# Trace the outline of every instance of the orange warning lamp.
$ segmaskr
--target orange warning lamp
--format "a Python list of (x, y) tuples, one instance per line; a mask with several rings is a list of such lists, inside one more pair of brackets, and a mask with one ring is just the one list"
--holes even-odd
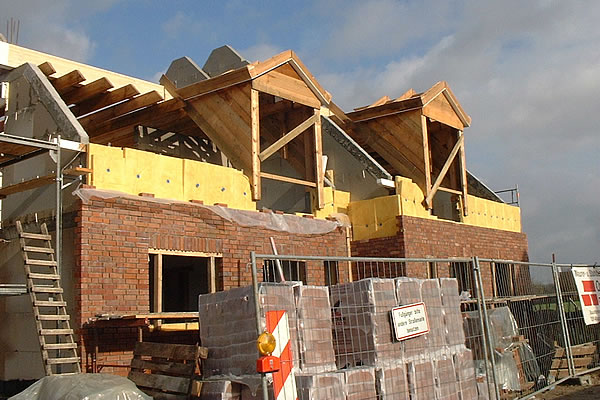
[(276, 339), (271, 333), (267, 332), (263, 332), (257, 339), (257, 348), (261, 356), (257, 361), (257, 372), (264, 373), (274, 372), (280, 370), (280, 359), (277, 357), (271, 355), (275, 349), (276, 345)]

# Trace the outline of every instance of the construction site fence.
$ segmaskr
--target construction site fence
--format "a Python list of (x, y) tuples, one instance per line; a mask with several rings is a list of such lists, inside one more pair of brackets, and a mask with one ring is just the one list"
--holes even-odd
[[(259, 282), (302, 281), (306, 296), (301, 304), (296, 296), (296, 314), (289, 322), (294, 357), (293, 362), (298, 399), (327, 398), (428, 399), (528, 399), (569, 379), (587, 379), (587, 374), (600, 368), (599, 348), (600, 332), (598, 325), (585, 325), (572, 267), (595, 268), (587, 265), (526, 262), (477, 258), (394, 258), (328, 257), (252, 254), (251, 258), (254, 280), (257, 334), (265, 329), (264, 310), (277, 308), (277, 304), (269, 304), (269, 296), (259, 297)], [(430, 331), (426, 334), (399, 340), (395, 336), (391, 309), (395, 307), (423, 302), (426, 310)], [(262, 393), (274, 390), (268, 375), (264, 375)], [(321, 286), (315, 293), (308, 289)]]

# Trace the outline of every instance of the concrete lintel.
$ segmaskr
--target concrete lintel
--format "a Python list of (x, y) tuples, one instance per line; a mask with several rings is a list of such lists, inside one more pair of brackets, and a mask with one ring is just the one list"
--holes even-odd
[(44, 74), (39, 69), (36, 65), (30, 63), (26, 63), (12, 70), (5, 78), (9, 83), (21, 77), (26, 79), (35, 94), (51, 116), (60, 131), (61, 138), (78, 141), (85, 144), (89, 143), (89, 139), (88, 135), (64, 102), (58, 93)]

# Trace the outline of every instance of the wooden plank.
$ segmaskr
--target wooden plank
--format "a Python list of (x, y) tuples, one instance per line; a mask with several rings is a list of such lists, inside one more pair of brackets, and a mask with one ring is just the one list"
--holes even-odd
[[(590, 365), (593, 361), (593, 356), (587, 356), (585, 357), (574, 357), (573, 359), (575, 367), (586, 367)], [(551, 365), (551, 369), (560, 369), (564, 368), (564, 369), (568, 368), (568, 360), (565, 358), (554, 358)]]
[(192, 345), (187, 345), (163, 343), (143, 342), (136, 342), (134, 350), (134, 356), (145, 356), (161, 358), (172, 360), (190, 361), (195, 363), (198, 350), (198, 346)]
[(25, 261), (26, 266), (27, 265), (44, 266), (52, 267), (57, 266), (56, 261), (52, 260), (41, 260), (29, 259)]
[(68, 335), (73, 334), (73, 330), (71, 329), (40, 329), (39, 334), (43, 336), (62, 335)]
[(64, 176), (65, 175), (72, 176), (79, 176), (84, 175), (89, 173), (93, 173), (93, 170), (89, 168), (83, 167), (72, 167), (74, 168), (67, 169), (63, 171)]
[(47, 62), (41, 63), (43, 64), (38, 65), (38, 67), (42, 72), (44, 75), (49, 76), (57, 72), (51, 63), (46, 61)]
[[(466, 157), (465, 153), (464, 138), (463, 143), (460, 150), (460, 184), (462, 189), (463, 203), (463, 215), (466, 216), (468, 215), (468, 182), (467, 178)], [(458, 137), (463, 137), (463, 132), (459, 130)]]
[(79, 70), (75, 70), (53, 80), (52, 83), (57, 92), (62, 95), (63, 94), (72, 88), (72, 86), (78, 84), (82, 82), (86, 79)]
[(9, 195), (26, 191), (41, 187), (49, 184), (55, 182), (56, 178), (56, 174), (53, 174), (44, 176), (31, 179), (26, 181), (11, 185), (0, 188), (0, 198), (5, 197)]
[(272, 71), (253, 80), (252, 85), (253, 89), (299, 103), (314, 108), (320, 108), (321, 102), (309, 88), (304, 81), (292, 78), (276, 71)]
[[(426, 198), (430, 198), (431, 188), (431, 177), (430, 156), (428, 140), (427, 123), (427, 117), (421, 114), (421, 123), (423, 146), (423, 153), (425, 168), (424, 175), (425, 173), (425, 180)], [(431, 204), (426, 202), (425, 206), (428, 210), (432, 208)]]
[(26, 232), (20, 232), (19, 235), (21, 238), (37, 240), (51, 240), (51, 236), (50, 235)]
[(99, 79), (77, 88), (61, 96), (67, 105), (77, 103), (85, 100), (95, 96), (108, 90), (113, 88), (112, 83), (106, 78), (101, 78)]
[(33, 305), (39, 307), (66, 307), (66, 302), (64, 301), (47, 301), (38, 300), (34, 301)]
[(155, 91), (151, 91), (138, 96), (124, 102), (120, 103), (86, 116), (79, 119), (80, 124), (87, 130), (92, 125), (98, 123), (103, 123), (119, 116), (154, 104), (162, 100), (162, 96)]
[(230, 71), (218, 76), (189, 85), (178, 89), (177, 92), (183, 100), (188, 100), (239, 84), (250, 80), (250, 75), (248, 71), (248, 66), (245, 66), (236, 70)]
[(138, 387), (145, 388), (149, 388), (163, 390), (183, 394), (187, 394), (190, 383), (190, 378), (185, 378), (159, 375), (147, 374), (135, 371), (130, 371), (128, 378), (135, 383)]
[(145, 372), (142, 370), (148, 370), (154, 373), (159, 372), (165, 373), (171, 375), (186, 375), (187, 378), (193, 374), (195, 369), (195, 363), (191, 362), (187, 364), (180, 363), (176, 362), (164, 362), (147, 360), (143, 360), (138, 358), (134, 358), (131, 363), (131, 368), (135, 370), (141, 370), (138, 372)]
[(316, 108), (314, 112), (315, 121), (314, 126), (314, 151), (316, 186), (317, 207), (320, 209), (324, 208), (325, 204), (324, 199), (324, 174), (325, 172), (323, 166), (323, 151), (320, 113), (320, 109)]
[(380, 106), (367, 108), (363, 110), (347, 113), (346, 116), (355, 122), (359, 122), (390, 115), (392, 115), (412, 110), (420, 109), (423, 104), (420, 97), (414, 97), (402, 101), (386, 103)]
[(281, 181), (284, 182), (296, 184), (315, 188), (317, 187), (317, 184), (314, 182), (288, 177), (272, 174), (264, 172), (261, 172), (260, 175), (263, 178)]
[(259, 156), (260, 150), (260, 121), (259, 98), (259, 94), (257, 90), (251, 88), (251, 143), (252, 147), (251, 151), (252, 167), (252, 177), (251, 181), (252, 191), (252, 200), (257, 201), (261, 199), (261, 164)]
[(440, 186), (438, 187), (438, 191), (441, 191), (458, 195), (462, 195), (464, 193), (458, 190), (453, 189)]
[(27, 252), (42, 253), (52, 254), (54, 253), (54, 249), (52, 248), (43, 247), (29, 246), (24, 246), (23, 251)]
[(162, 287), (163, 275), (162, 254), (155, 254), (153, 262), (153, 296), (153, 312), (162, 312)]
[(259, 154), (260, 161), (263, 161), (272, 155), (279, 150), (288, 143), (308, 129), (311, 126), (316, 123), (316, 122), (319, 117), (315, 114), (304, 121), (299, 125), (287, 133), (282, 137), (266, 149)]
[(431, 189), (428, 193), (425, 201), (427, 205), (427, 208), (432, 208), (432, 202), (435, 195), (451, 165), (459, 151), (462, 147), (464, 143), (464, 137), (460, 136), (443, 166)]
[(140, 93), (131, 83), (106, 93), (103, 93), (87, 100), (81, 102), (71, 108), (72, 113), (78, 117), (123, 101), (134, 97), (140, 94)]

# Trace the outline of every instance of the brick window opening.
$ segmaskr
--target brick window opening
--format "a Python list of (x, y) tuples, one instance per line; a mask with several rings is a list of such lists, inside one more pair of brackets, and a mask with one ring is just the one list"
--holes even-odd
[[(283, 274), (286, 281), (301, 281), (305, 284), (307, 284), (306, 263), (299, 261), (281, 260), (280, 263)], [(281, 282), (280, 274), (275, 260), (265, 260), (263, 268), (263, 282)]]
[(198, 255), (185, 255), (161, 253), (149, 253), (150, 275), (150, 296), (151, 312), (182, 312), (198, 310), (198, 295), (216, 291), (216, 270), (221, 267), (221, 257)]
[(332, 286), (338, 284), (339, 280), (338, 261), (324, 261), (324, 266), (325, 286)]

